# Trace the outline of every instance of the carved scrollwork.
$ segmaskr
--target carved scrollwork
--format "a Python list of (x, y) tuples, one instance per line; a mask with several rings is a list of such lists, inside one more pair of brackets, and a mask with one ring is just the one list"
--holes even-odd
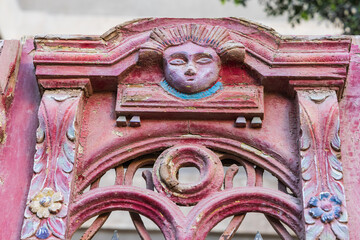
[(298, 91), (300, 115), (300, 123), (301, 133), (300, 146), (301, 164), (303, 184), (303, 200), (305, 212), (306, 232), (306, 239), (349, 239), (347, 224), (347, 215), (345, 193), (343, 183), (343, 170), (341, 160), (340, 148), (341, 148), (339, 133), (340, 126), (339, 113), (337, 98), (335, 91), (318, 90), (306, 91)]
[[(166, 150), (159, 156), (154, 166), (153, 177), (155, 186), (157, 190), (165, 195), (170, 196), (170, 199), (179, 204), (186, 205), (192, 205), (196, 203), (207, 195), (212, 192), (218, 191), (221, 187), (224, 175), (224, 171), (220, 160), (216, 154), (207, 148), (200, 146), (190, 146), (183, 145), (181, 146), (176, 146)], [(187, 166), (195, 166), (200, 172), (200, 180), (194, 184), (184, 184), (179, 182), (177, 175), (180, 168)]]
[[(76, 196), (70, 210), (70, 215), (69, 237), (80, 227), (80, 225), (91, 217), (97, 216), (93, 223), (86, 231), (82, 239), (91, 239), (114, 211), (120, 210), (131, 211), (130, 216), (141, 238), (146, 239), (149, 234), (140, 216), (146, 216), (158, 226), (164, 235), (164, 239), (204, 239), (214, 226), (225, 218), (232, 217), (231, 221), (220, 239), (231, 239), (242, 222), (248, 212), (258, 212), (263, 213), (282, 238), (289, 240), (292, 236), (283, 224), (287, 224), (296, 236), (303, 237), (303, 229), (301, 218), (302, 207), (298, 192), (288, 169), (270, 155), (244, 143), (227, 141), (223, 143), (219, 138), (212, 139), (198, 138), (183, 139), (162, 137), (158, 139), (146, 140), (129, 145), (125, 148), (119, 148), (112, 152), (98, 158), (93, 164), (100, 164), (99, 167), (87, 166), (87, 170), (93, 169), (89, 176), (87, 172), (82, 172), (83, 179), (77, 182), (79, 192)], [(182, 167), (196, 167), (199, 171), (199, 180), (191, 183), (183, 183), (178, 175)], [(273, 189), (263, 187), (265, 169), (273, 172), (274, 176), (278, 177), (278, 186)], [(114, 186), (100, 186), (101, 177), (115, 170)], [(133, 180), (140, 171), (144, 179), (143, 184)], [(185, 216), (178, 206), (188, 206), (189, 213)], [(240, 186), (239, 177), (246, 181), (246, 186)], [(243, 167), (246, 174), (238, 170)], [(291, 194), (286, 188), (293, 190)], [(130, 148), (131, 152), (125, 150)]]
[(80, 91), (49, 91), (45, 92), (41, 102), (38, 115), (39, 121), (39, 126), (36, 133), (36, 150), (33, 169), (34, 173), (28, 195), (28, 199), (22, 231), (21, 235), (21, 239), (45, 239), (51, 236), (61, 239), (65, 239), (66, 223), (70, 193), (70, 187), (72, 180), (72, 174), (75, 156), (75, 142), (77, 134), (76, 123), (78, 109), (82, 99), (83, 93)]

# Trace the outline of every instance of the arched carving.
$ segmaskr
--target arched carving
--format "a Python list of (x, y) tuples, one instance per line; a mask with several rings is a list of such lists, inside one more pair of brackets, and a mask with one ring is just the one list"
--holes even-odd
[(184, 217), (182, 212), (178, 209), (174, 203), (165, 197), (160, 196), (154, 192), (149, 190), (126, 186), (120, 187), (116, 186), (95, 189), (83, 195), (72, 207), (71, 213), (73, 221), (69, 230), (69, 236), (71, 236), (80, 225), (86, 220), (98, 214), (115, 210), (121, 210), (134, 211), (143, 214), (155, 222), (160, 228), (167, 239), (178, 239), (179, 233), (177, 232), (181, 231), (181, 226), (184, 226)]
[(70, 228), (69, 235), (71, 236), (80, 225), (86, 220), (100, 213), (116, 210), (132, 210), (148, 217), (158, 225), (167, 239), (205, 239), (209, 230), (221, 220), (231, 215), (249, 212), (261, 212), (287, 223), (296, 233), (298, 236), (302, 236), (302, 228), (298, 218), (301, 213), (301, 208), (298, 203), (298, 200), (283, 193), (274, 193), (266, 189), (262, 189), (262, 194), (255, 188), (225, 190), (213, 196), (204, 199), (185, 217), (173, 202), (169, 201), (166, 197), (160, 197), (152, 191), (141, 189), (134, 187), (120, 187), (113, 186), (94, 190), (83, 195), (72, 208), (72, 215), (73, 223)]
[[(280, 221), (288, 224), (299, 237), (303, 234), (302, 221), (299, 217), (302, 210), (299, 198), (285, 191), (262, 188), (262, 166), (279, 178), (279, 187), (283, 184), (293, 190), (293, 194), (299, 190), (292, 187), (291, 180), (283, 175), (286, 171), (279, 173), (279, 169), (283, 168), (279, 163), (273, 168), (265, 162), (273, 164), (277, 161), (265, 153), (242, 143), (236, 143), (241, 147), (233, 149), (220, 139), (201, 139), (191, 138), (186, 140), (177, 138), (157, 139), (151, 139), (151, 149), (145, 147), (148, 141), (138, 144), (137, 149), (133, 146), (126, 146), (125, 149), (132, 149), (129, 156), (118, 150), (114, 153), (103, 156), (96, 161), (98, 167), (90, 166), (93, 174), (95, 168), (99, 175), (86, 176), (84, 171), (81, 179), (88, 179), (87, 183), (79, 182), (81, 195), (74, 199), (75, 202), (70, 211), (72, 214), (71, 221), (80, 221), (70, 225), (72, 226), (71, 234), (87, 219), (99, 214), (98, 221), (103, 223), (113, 210), (131, 210), (148, 217), (158, 225), (167, 239), (195, 239), (204, 239), (213, 226), (226, 217), (235, 215), (236, 224), (240, 226), (243, 216), (248, 212), (259, 212), (264, 213), (272, 224), (279, 224), (276, 228), (284, 229)], [(238, 166), (234, 164), (226, 171), (225, 179), (223, 173), (223, 164), (220, 160), (230, 159), (245, 167), (247, 178), (247, 187), (233, 188), (233, 178)], [(192, 184), (180, 184), (177, 178), (178, 168), (191, 164), (198, 168), (201, 176), (199, 182)], [(171, 220), (175, 222), (172, 228), (167, 224), (170, 220), (160, 220), (153, 216), (170, 216), (162, 211), (167, 207), (161, 207), (164, 203), (171, 209), (179, 209), (177, 205), (195, 205), (186, 218), (176, 212), (171, 212)], [(143, 166), (153, 166), (152, 174), (148, 169), (142, 173), (145, 179), (147, 188), (146, 190), (131, 186), (136, 171)], [(98, 184), (103, 173), (115, 167), (116, 173), (115, 186), (99, 188)], [(148, 213), (154, 206), (158, 206), (160, 213)], [(81, 193), (88, 183), (92, 183), (90, 190), (85, 192)], [(164, 151), (157, 157), (150, 153)], [(143, 200), (144, 196), (151, 196), (153, 200)], [(90, 228), (94, 231), (101, 225), (97, 224)], [(169, 229), (176, 229), (176, 233), (168, 233)], [(134, 223), (139, 224), (134, 218), (135, 214), (131, 213)], [(210, 149), (228, 153), (214, 153)], [(285, 229), (281, 236), (289, 236)], [(224, 181), (224, 190), (220, 189)], [(154, 192), (154, 185), (158, 192)], [(191, 145), (185, 143), (191, 141)], [(138, 207), (141, 201), (142, 207)], [(198, 233), (196, 229), (201, 229)], [(152, 201), (161, 201), (156, 203)]]
[[(277, 177), (291, 189), (296, 196), (300, 196), (300, 191), (297, 182), (295, 173), (291, 171), (285, 163), (275, 159), (270, 155), (263, 151), (240, 142), (219, 138), (205, 138), (197, 139), (195, 138), (185, 139), (175, 138), (167, 138), (151, 139), (125, 146), (98, 158), (93, 164), (87, 167), (84, 172), (79, 173), (77, 184), (78, 191), (82, 191), (100, 176), (110, 169), (120, 164), (146, 154), (168, 148), (177, 145), (197, 142), (196, 143), (204, 146), (242, 158), (259, 166), (267, 170)], [(128, 149), (132, 149), (129, 153)]]

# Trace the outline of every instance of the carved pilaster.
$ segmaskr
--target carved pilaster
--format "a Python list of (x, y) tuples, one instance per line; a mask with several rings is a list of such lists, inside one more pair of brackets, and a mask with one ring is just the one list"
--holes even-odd
[(67, 224), (68, 208), (75, 156), (78, 136), (78, 123), (82, 106), (83, 91), (79, 90), (58, 90), (44, 92), (38, 113), (39, 125), (36, 136), (37, 139), (36, 152), (34, 159), (33, 175), (28, 196), (21, 236), (21, 239), (65, 239)]
[(343, 171), (341, 159), (339, 129), (340, 131), (339, 109), (336, 92), (332, 90), (298, 90), (297, 93), (299, 106), (301, 135), (300, 142), (301, 167), (303, 196), (305, 227), (307, 240), (316, 239), (326, 240), (345, 239), (349, 239), (347, 223), (348, 218), (347, 215), (345, 194), (343, 182)]

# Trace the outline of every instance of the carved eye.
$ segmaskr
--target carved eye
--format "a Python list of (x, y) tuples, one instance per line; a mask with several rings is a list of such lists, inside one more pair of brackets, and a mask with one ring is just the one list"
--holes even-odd
[(182, 65), (187, 63), (182, 59), (178, 58), (174, 59), (173, 59), (168, 62), (172, 65)]
[(207, 57), (203, 57), (201, 58), (197, 60), (196, 59), (196, 63), (203, 64), (207, 64), (212, 62), (212, 59)]

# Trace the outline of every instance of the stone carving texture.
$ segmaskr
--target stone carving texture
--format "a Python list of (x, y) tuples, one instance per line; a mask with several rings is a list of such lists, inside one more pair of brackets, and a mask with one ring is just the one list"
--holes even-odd
[(300, 145), (301, 163), (303, 186), (303, 200), (305, 212), (306, 232), (306, 239), (349, 239), (348, 229), (346, 224), (348, 220), (347, 215), (345, 193), (343, 182), (343, 171), (340, 150), (339, 123), (339, 108), (335, 91), (329, 90), (298, 90), (298, 97), (300, 113), (301, 138)]
[(60, 90), (56, 91), (46, 91), (43, 95), (38, 114), (39, 124), (36, 135), (37, 140), (36, 151), (34, 158), (34, 165), (33, 169), (34, 173), (28, 195), (27, 206), (22, 230), (21, 239), (57, 239), (64, 239), (67, 227), (66, 221), (68, 212), (68, 208), (75, 156), (75, 149), (77, 134), (77, 114), (83, 93), (79, 90), (75, 90), (63, 91)]

